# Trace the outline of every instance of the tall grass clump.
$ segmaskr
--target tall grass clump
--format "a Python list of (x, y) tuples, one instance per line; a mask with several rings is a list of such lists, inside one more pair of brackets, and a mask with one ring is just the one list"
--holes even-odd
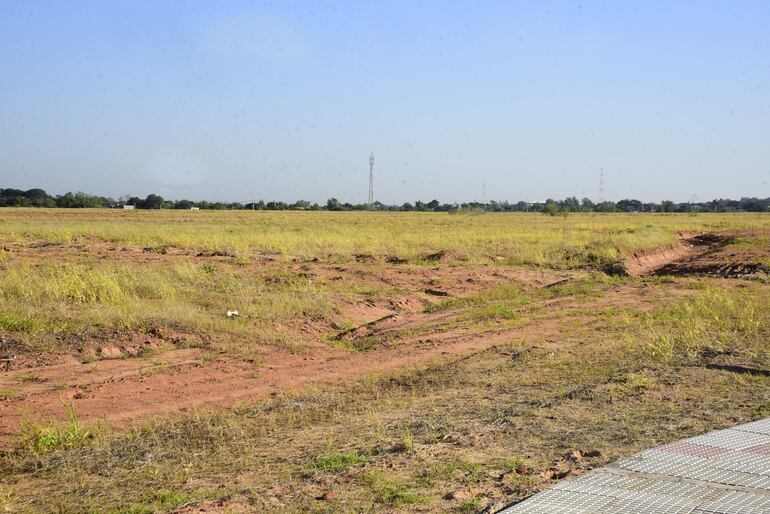
[(106, 430), (106, 425), (100, 423), (95, 430), (87, 428), (80, 423), (74, 405), (62, 402), (69, 419), (63, 423), (48, 421), (40, 423), (24, 422), (22, 426), (22, 449), (37, 454), (44, 454), (60, 448), (68, 448), (83, 445), (104, 434)]
[(28, 333), (32, 333), (43, 329), (44, 325), (36, 315), (26, 315), (17, 313), (5, 312), (0, 312), (0, 331)]
[(71, 263), (32, 265), (27, 262), (7, 267), (0, 276), (0, 301), (3, 305), (3, 311), (0, 315), (0, 329), (32, 335), (30, 342), (45, 337), (46, 333), (63, 333), (95, 327), (126, 328), (136, 328), (157, 317), (159, 313), (171, 312), (164, 305), (175, 307), (186, 282), (172, 270), (149, 268), (134, 269), (128, 266), (98, 265)]
[(645, 315), (642, 320), (640, 332), (627, 336), (632, 345), (654, 360), (669, 363), (676, 361), (690, 361), (716, 354), (731, 354), (754, 360), (767, 360), (770, 355), (770, 347), (767, 342), (770, 313), (764, 300), (760, 296), (767, 292), (759, 288), (740, 291), (707, 287), (698, 296), (671, 307)]
[(78, 264), (64, 264), (37, 268), (25, 265), (6, 270), (0, 278), (0, 297), (9, 300), (23, 300), (30, 303), (58, 302), (73, 303), (92, 303), (115, 304), (124, 301), (133, 280), (133, 274), (113, 269), (95, 268)]
[[(296, 273), (280, 273), (256, 274), (244, 267), (217, 269), (210, 264), (202, 266), (189, 262), (183, 262), (172, 265), (115, 265), (108, 263), (65, 263), (32, 265), (28, 262), (20, 262), (6, 267), (0, 275), (0, 302), (4, 306), (0, 315), (0, 330), (25, 334), (24, 341), (32, 346), (56, 342), (53, 335), (110, 329), (144, 330), (150, 327), (168, 328), (195, 334), (215, 336), (236, 343), (248, 340), (282, 344), (281, 333), (275, 330), (275, 323), (285, 323), (300, 316), (317, 320), (326, 318), (334, 309), (334, 302), (321, 286)], [(242, 318), (238, 320), (227, 319), (224, 313), (228, 310), (240, 310)]]

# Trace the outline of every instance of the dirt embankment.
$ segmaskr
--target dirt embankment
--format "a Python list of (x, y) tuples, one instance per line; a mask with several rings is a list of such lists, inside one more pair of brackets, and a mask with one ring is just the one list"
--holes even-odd
[(742, 249), (729, 246), (738, 235), (734, 232), (720, 232), (716, 233), (678, 233), (680, 240), (674, 245), (632, 253), (624, 261), (624, 267), (627, 273), (632, 276), (651, 275), (708, 275), (728, 278), (749, 277), (770, 272), (765, 262), (770, 254), (770, 249), (756, 248)]
[(627, 257), (624, 261), (624, 267), (627, 273), (632, 276), (640, 276), (652, 273), (672, 262), (693, 255), (698, 251), (696, 247), (688, 243), (680, 241), (674, 245), (636, 252)]

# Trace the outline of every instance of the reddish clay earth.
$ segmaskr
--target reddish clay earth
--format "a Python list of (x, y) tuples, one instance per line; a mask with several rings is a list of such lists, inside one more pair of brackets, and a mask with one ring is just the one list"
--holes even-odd
[[(353, 330), (338, 331), (339, 346), (323, 341), (335, 333), (334, 329), (302, 323), (310, 341), (298, 351), (267, 349), (258, 363), (223, 355), (211, 360), (200, 347), (151, 352), (151, 356), (141, 356), (143, 347), (162, 348), (167, 336), (129, 334), (100, 346), (94, 362), (82, 363), (73, 354), (33, 358), (7, 338), (0, 341), (0, 357), (6, 370), (0, 372), (0, 391), (12, 391), (16, 393), (0, 400), (0, 442), (6, 444), (19, 434), (22, 421), (63, 418), (62, 401), (73, 402), (82, 421), (106, 420), (111, 427), (124, 427), (136, 421), (179, 415), (194, 409), (232, 406), (241, 402), (252, 402), (286, 392), (298, 392), (311, 387), (339, 384), (363, 377), (384, 374), (389, 371), (456, 360), (523, 335), (536, 333), (545, 339), (557, 333), (567, 311), (579, 303), (569, 295), (524, 306), (523, 311), (548, 311), (517, 328), (472, 330), (466, 325), (451, 323), (461, 313), (451, 308), (427, 313), (424, 306), (452, 297), (462, 297), (511, 280), (533, 288), (546, 288), (578, 278), (584, 272), (563, 272), (517, 268), (449, 266), (438, 262), (436, 267), (406, 267), (396, 264), (377, 267), (374, 274), (367, 265), (368, 256), (359, 256), (359, 263), (334, 265), (308, 261), (292, 263), (292, 270), (328, 280), (375, 281), (398, 287), (406, 293), (383, 304), (367, 301), (345, 307), (346, 317), (361, 324)], [(682, 241), (675, 246), (629, 256), (625, 264), (629, 274), (709, 274), (730, 277), (768, 273), (763, 260), (768, 251), (725, 247), (735, 234), (715, 234), (682, 234)], [(637, 283), (617, 287), (592, 303), (592, 308), (617, 307), (652, 308)], [(68, 251), (122, 253), (145, 259), (176, 259), (176, 255), (126, 251), (116, 248), (86, 245)], [(363, 353), (346, 350), (345, 345), (376, 336), (382, 344)], [(50, 245), (27, 250), (38, 259), (55, 250)]]
[[(27, 351), (9, 341), (1, 346), (6, 370), (0, 374), (0, 390), (16, 392), (0, 402), (0, 440), (7, 440), (18, 433), (23, 420), (56, 419), (63, 416), (62, 401), (73, 402), (82, 421), (107, 420), (111, 427), (122, 427), (133, 421), (185, 412), (196, 408), (233, 405), (240, 402), (251, 402), (284, 392), (297, 392), (307, 387), (343, 383), (357, 378), (430, 363), (453, 360), (503, 341), (507, 335), (490, 333), (477, 337), (468, 337), (459, 330), (449, 330), (412, 337), (399, 337), (397, 343), (363, 353), (346, 350), (342, 343), (377, 334), (406, 332), (451, 319), (454, 312), (424, 313), (424, 306), (436, 301), (466, 295), (502, 282), (514, 280), (543, 285), (562, 279), (566, 274), (531, 270), (471, 270), (451, 267), (413, 272), (397, 267), (378, 271), (378, 280), (412, 291), (381, 305), (367, 300), (347, 307), (344, 316), (361, 324), (357, 329), (346, 331), (300, 323), (301, 328), (314, 333), (298, 351), (267, 349), (258, 363), (221, 354), (211, 361), (203, 348), (178, 349), (141, 356), (144, 350), (164, 347), (164, 334), (127, 334), (122, 338), (96, 347), (96, 360), (82, 364), (75, 355), (47, 355), (42, 361), (58, 361), (39, 365), (40, 359), (29, 356)], [(314, 267), (304, 265), (313, 276), (351, 273), (364, 280), (362, 269)], [(324, 342), (327, 337), (339, 333), (340, 347)], [(425, 283), (439, 278), (442, 286), (426, 290)]]

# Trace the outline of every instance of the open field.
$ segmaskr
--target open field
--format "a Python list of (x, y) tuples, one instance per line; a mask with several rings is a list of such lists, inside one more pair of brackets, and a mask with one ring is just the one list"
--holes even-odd
[(770, 216), (758, 214), (591, 214), (550, 217), (538, 214), (308, 213), (2, 209), (0, 219), (0, 510), (81, 512), (316, 511), (490, 512), (567, 477), (647, 447), (770, 414)]

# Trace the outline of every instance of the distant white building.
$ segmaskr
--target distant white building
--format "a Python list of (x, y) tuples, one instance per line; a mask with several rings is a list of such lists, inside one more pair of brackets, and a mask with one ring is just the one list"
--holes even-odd
[(135, 206), (133, 205), (123, 205), (123, 209), (126, 210), (134, 210), (135, 208)]
[(190, 210), (196, 211), (201, 209), (198, 207), (191, 207)]

